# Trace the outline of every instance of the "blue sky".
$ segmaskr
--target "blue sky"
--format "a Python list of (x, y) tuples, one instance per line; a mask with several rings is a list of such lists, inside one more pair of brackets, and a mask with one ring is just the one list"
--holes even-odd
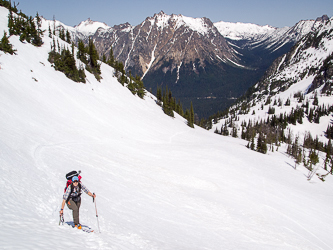
[(222, 21), (252, 23), (263, 25), (267, 24), (275, 27), (292, 26), (301, 20), (314, 19), (325, 14), (332, 18), (333, 14), (333, 0), (281, 0), (277, 1), (263, 0), (251, 0), (253, 1), (239, 0), (166, 0), (162, 1), (156, 0), (120, 0), (116, 1), (112, 0), (43, 0), (18, 0), (14, 2), (19, 2), (18, 9), (28, 15), (35, 16), (37, 11), (47, 19), (53, 19), (53, 14), (57, 20), (67, 25), (74, 26), (89, 18), (95, 21), (103, 22), (110, 26), (128, 22), (133, 25), (137, 25), (149, 17), (162, 10), (167, 14), (180, 14), (191, 17), (207, 17), (213, 22)]

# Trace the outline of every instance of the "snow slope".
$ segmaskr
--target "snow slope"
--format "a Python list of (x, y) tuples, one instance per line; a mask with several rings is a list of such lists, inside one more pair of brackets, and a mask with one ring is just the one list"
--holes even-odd
[(269, 34), (273, 33), (277, 28), (272, 27), (268, 25), (262, 26), (250, 23), (239, 23), (241, 22), (234, 23), (221, 21), (219, 22), (214, 23), (214, 25), (224, 37), (234, 40), (249, 40), (258, 39), (258, 37)]
[[(316, 75), (320, 74), (319, 70), (323, 65), (324, 61), (333, 53), (333, 36), (331, 35), (333, 27), (333, 17), (330, 20), (320, 25), (317, 20), (313, 25), (313, 29), (316, 25), (318, 27), (310, 34), (320, 41), (318, 46), (308, 46), (309, 42), (309, 37), (303, 37), (295, 47), (294, 49), (277, 60), (278, 66), (267, 78), (268, 86), (263, 90), (258, 90), (251, 96), (257, 96), (251, 102), (251, 106), (248, 113), (239, 115), (238, 119), (235, 123), (240, 135), (241, 125), (244, 122), (265, 120), (273, 115), (268, 114), (269, 107), (275, 108), (275, 114), (277, 118), (282, 114), (290, 114), (292, 110), (302, 106), (303, 103), (298, 102), (298, 97), (293, 96), (300, 92), (304, 97), (304, 104), (309, 101), (309, 108), (317, 108), (317, 105), (313, 105), (313, 101), (316, 92), (318, 94), (319, 106), (325, 105), (325, 107), (333, 105), (333, 97), (320, 93), (324, 85), (310, 92), (308, 91), (313, 83)], [(302, 141), (306, 133), (311, 132), (312, 136), (327, 144), (328, 140), (325, 134), (327, 128), (332, 122), (331, 115), (320, 117), (320, 123), (309, 122), (307, 118), (303, 119), (303, 124), (294, 125), (290, 124), (288, 126), (293, 132), (294, 136), (299, 135), (300, 141)], [(213, 132), (217, 129), (221, 131), (221, 127), (225, 125), (227, 119), (218, 120), (211, 130)], [(279, 81), (289, 85), (284, 92), (280, 86), (278, 87), (272, 84)], [(279, 106), (273, 104), (278, 102), (280, 99), (283, 105)], [(289, 98), (291, 102), (290, 106), (284, 105)], [(230, 108), (231, 110), (241, 105), (239, 103)], [(256, 88), (263, 83), (259, 82), (254, 87)], [(271, 103), (266, 102), (270, 97)], [(298, 25), (307, 23), (303, 21)], [(309, 28), (308, 22), (306, 28)]]
[[(2, 249), (64, 249), (68, 248), (91, 249), (296, 249), (332, 249), (332, 191), (333, 181), (330, 175), (324, 183), (315, 178), (310, 182), (306, 181), (304, 169), (292, 169), (293, 162), (281, 151), (265, 155), (248, 150), (242, 140), (218, 136), (197, 127), (191, 130), (179, 116), (174, 119), (164, 115), (160, 107), (155, 104), (155, 98), (148, 94), (143, 100), (133, 95), (113, 78), (113, 70), (103, 63), (101, 67), (103, 79), (99, 83), (87, 71), (87, 84), (72, 82), (61, 73), (55, 71), (47, 60), (51, 39), (44, 35), (44, 45), (40, 48), (20, 42), (17, 36), (9, 39), (18, 53), (12, 56), (0, 51), (1, 68), (0, 73), (0, 184), (2, 188), (0, 199), (0, 236)], [(89, 234), (58, 224), (66, 172), (82, 169), (83, 182), (91, 191), (95, 192), (101, 232)], [(89, 225), (98, 231), (94, 205), (87, 195), (83, 194), (80, 213), (81, 223)], [(65, 207), (65, 221), (71, 220), (71, 212)]]
[[(267, 94), (260, 99), (256, 99), (253, 101), (254, 105), (248, 110), (250, 111), (246, 114), (237, 115), (239, 120), (234, 123), (238, 131), (238, 135), (240, 138), (241, 130), (241, 124), (244, 122), (248, 123), (250, 120), (253, 124), (257, 121), (265, 120), (269, 117), (273, 116), (268, 114), (269, 107), (274, 107), (276, 117), (278, 117), (282, 114), (290, 114), (293, 109), (295, 109), (303, 104), (298, 102), (298, 98), (294, 97), (294, 94), (299, 93), (304, 94), (305, 100), (309, 100), (309, 107), (314, 108), (313, 102), (314, 96), (314, 92), (305, 94), (311, 85), (314, 78), (314, 76), (310, 76), (294, 84), (285, 91), (272, 96), (271, 97), (271, 104), (266, 104)], [(299, 141), (303, 143), (304, 137), (309, 131), (314, 138), (318, 137), (319, 141), (327, 144), (328, 140), (325, 134), (327, 127), (331, 122), (331, 115), (321, 117), (319, 124), (308, 121), (307, 117), (303, 117), (303, 124), (296, 123), (298, 125), (288, 124), (287, 128), (291, 130), (293, 137), (297, 136), (299, 137)], [(333, 105), (333, 98), (330, 96), (319, 95), (319, 106), (329, 106)], [(217, 128), (220, 132), (222, 127), (224, 126), (227, 119), (222, 119), (212, 126), (211, 132), (214, 132)], [(276, 101), (281, 100), (283, 104), (282, 106), (272, 105)], [(290, 106), (285, 105), (288, 98), (291, 102)]]

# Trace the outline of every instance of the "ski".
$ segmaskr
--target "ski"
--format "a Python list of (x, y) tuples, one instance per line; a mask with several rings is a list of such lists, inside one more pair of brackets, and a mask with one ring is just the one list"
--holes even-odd
[[(77, 230), (82, 230), (84, 232), (90, 233), (94, 232), (94, 230), (88, 226), (86, 225), (82, 225), (81, 223), (82, 228)], [(75, 228), (74, 223), (73, 221), (68, 221), (64, 223), (66, 223), (66, 224), (74, 228)]]

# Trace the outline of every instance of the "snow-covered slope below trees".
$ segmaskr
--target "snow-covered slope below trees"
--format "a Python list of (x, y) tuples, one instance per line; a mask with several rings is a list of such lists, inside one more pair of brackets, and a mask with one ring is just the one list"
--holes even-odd
[[(333, 184), (332, 176), (328, 176), (325, 183), (315, 178), (310, 182), (306, 181), (304, 169), (292, 169), (293, 161), (284, 155), (282, 151), (264, 155), (248, 150), (242, 140), (218, 136), (200, 128), (190, 129), (178, 115), (174, 119), (165, 115), (149, 93), (143, 100), (133, 95), (113, 77), (113, 70), (105, 64), (101, 64), (102, 78), (99, 83), (88, 71), (86, 84), (72, 82), (62, 73), (54, 70), (47, 59), (52, 41), (46, 34), (43, 39), (44, 45), (38, 48), (26, 43), (21, 43), (15, 35), (9, 39), (16, 50), (16, 55), (3, 54), (0, 50), (0, 174), (1, 194), (0, 198), (1, 248), (6, 249), (149, 249), (331, 249), (332, 244), (333, 202), (331, 192)], [(88, 234), (66, 226), (59, 226), (59, 213), (65, 182), (65, 173), (74, 170), (82, 170), (83, 182), (91, 191), (97, 194), (96, 203), (101, 234), (98, 230), (94, 205), (89, 197), (83, 193), (80, 213), (81, 223), (93, 227), (96, 233)], [(71, 212), (65, 207), (65, 221), (71, 221)]]

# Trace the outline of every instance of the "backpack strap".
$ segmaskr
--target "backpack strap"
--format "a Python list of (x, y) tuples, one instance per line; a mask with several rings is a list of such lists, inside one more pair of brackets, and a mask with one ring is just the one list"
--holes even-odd
[(70, 181), (69, 179), (66, 183), (66, 185), (64, 189), (64, 193), (65, 193), (69, 185), (70, 186), (72, 183), (71, 179)]
[[(79, 189), (78, 194), (78, 196), (74, 197), (77, 198), (77, 200), (80, 200), (80, 197), (82, 193), (81, 192), (81, 184), (79, 181), (78, 185)], [(71, 193), (73, 193), (74, 187), (73, 183), (70, 184), (71, 191), (66, 202), (69, 202), (67, 201), (71, 198), (74, 198), (70, 196), (73, 194)], [(75, 200), (72, 201), (76, 202)]]

